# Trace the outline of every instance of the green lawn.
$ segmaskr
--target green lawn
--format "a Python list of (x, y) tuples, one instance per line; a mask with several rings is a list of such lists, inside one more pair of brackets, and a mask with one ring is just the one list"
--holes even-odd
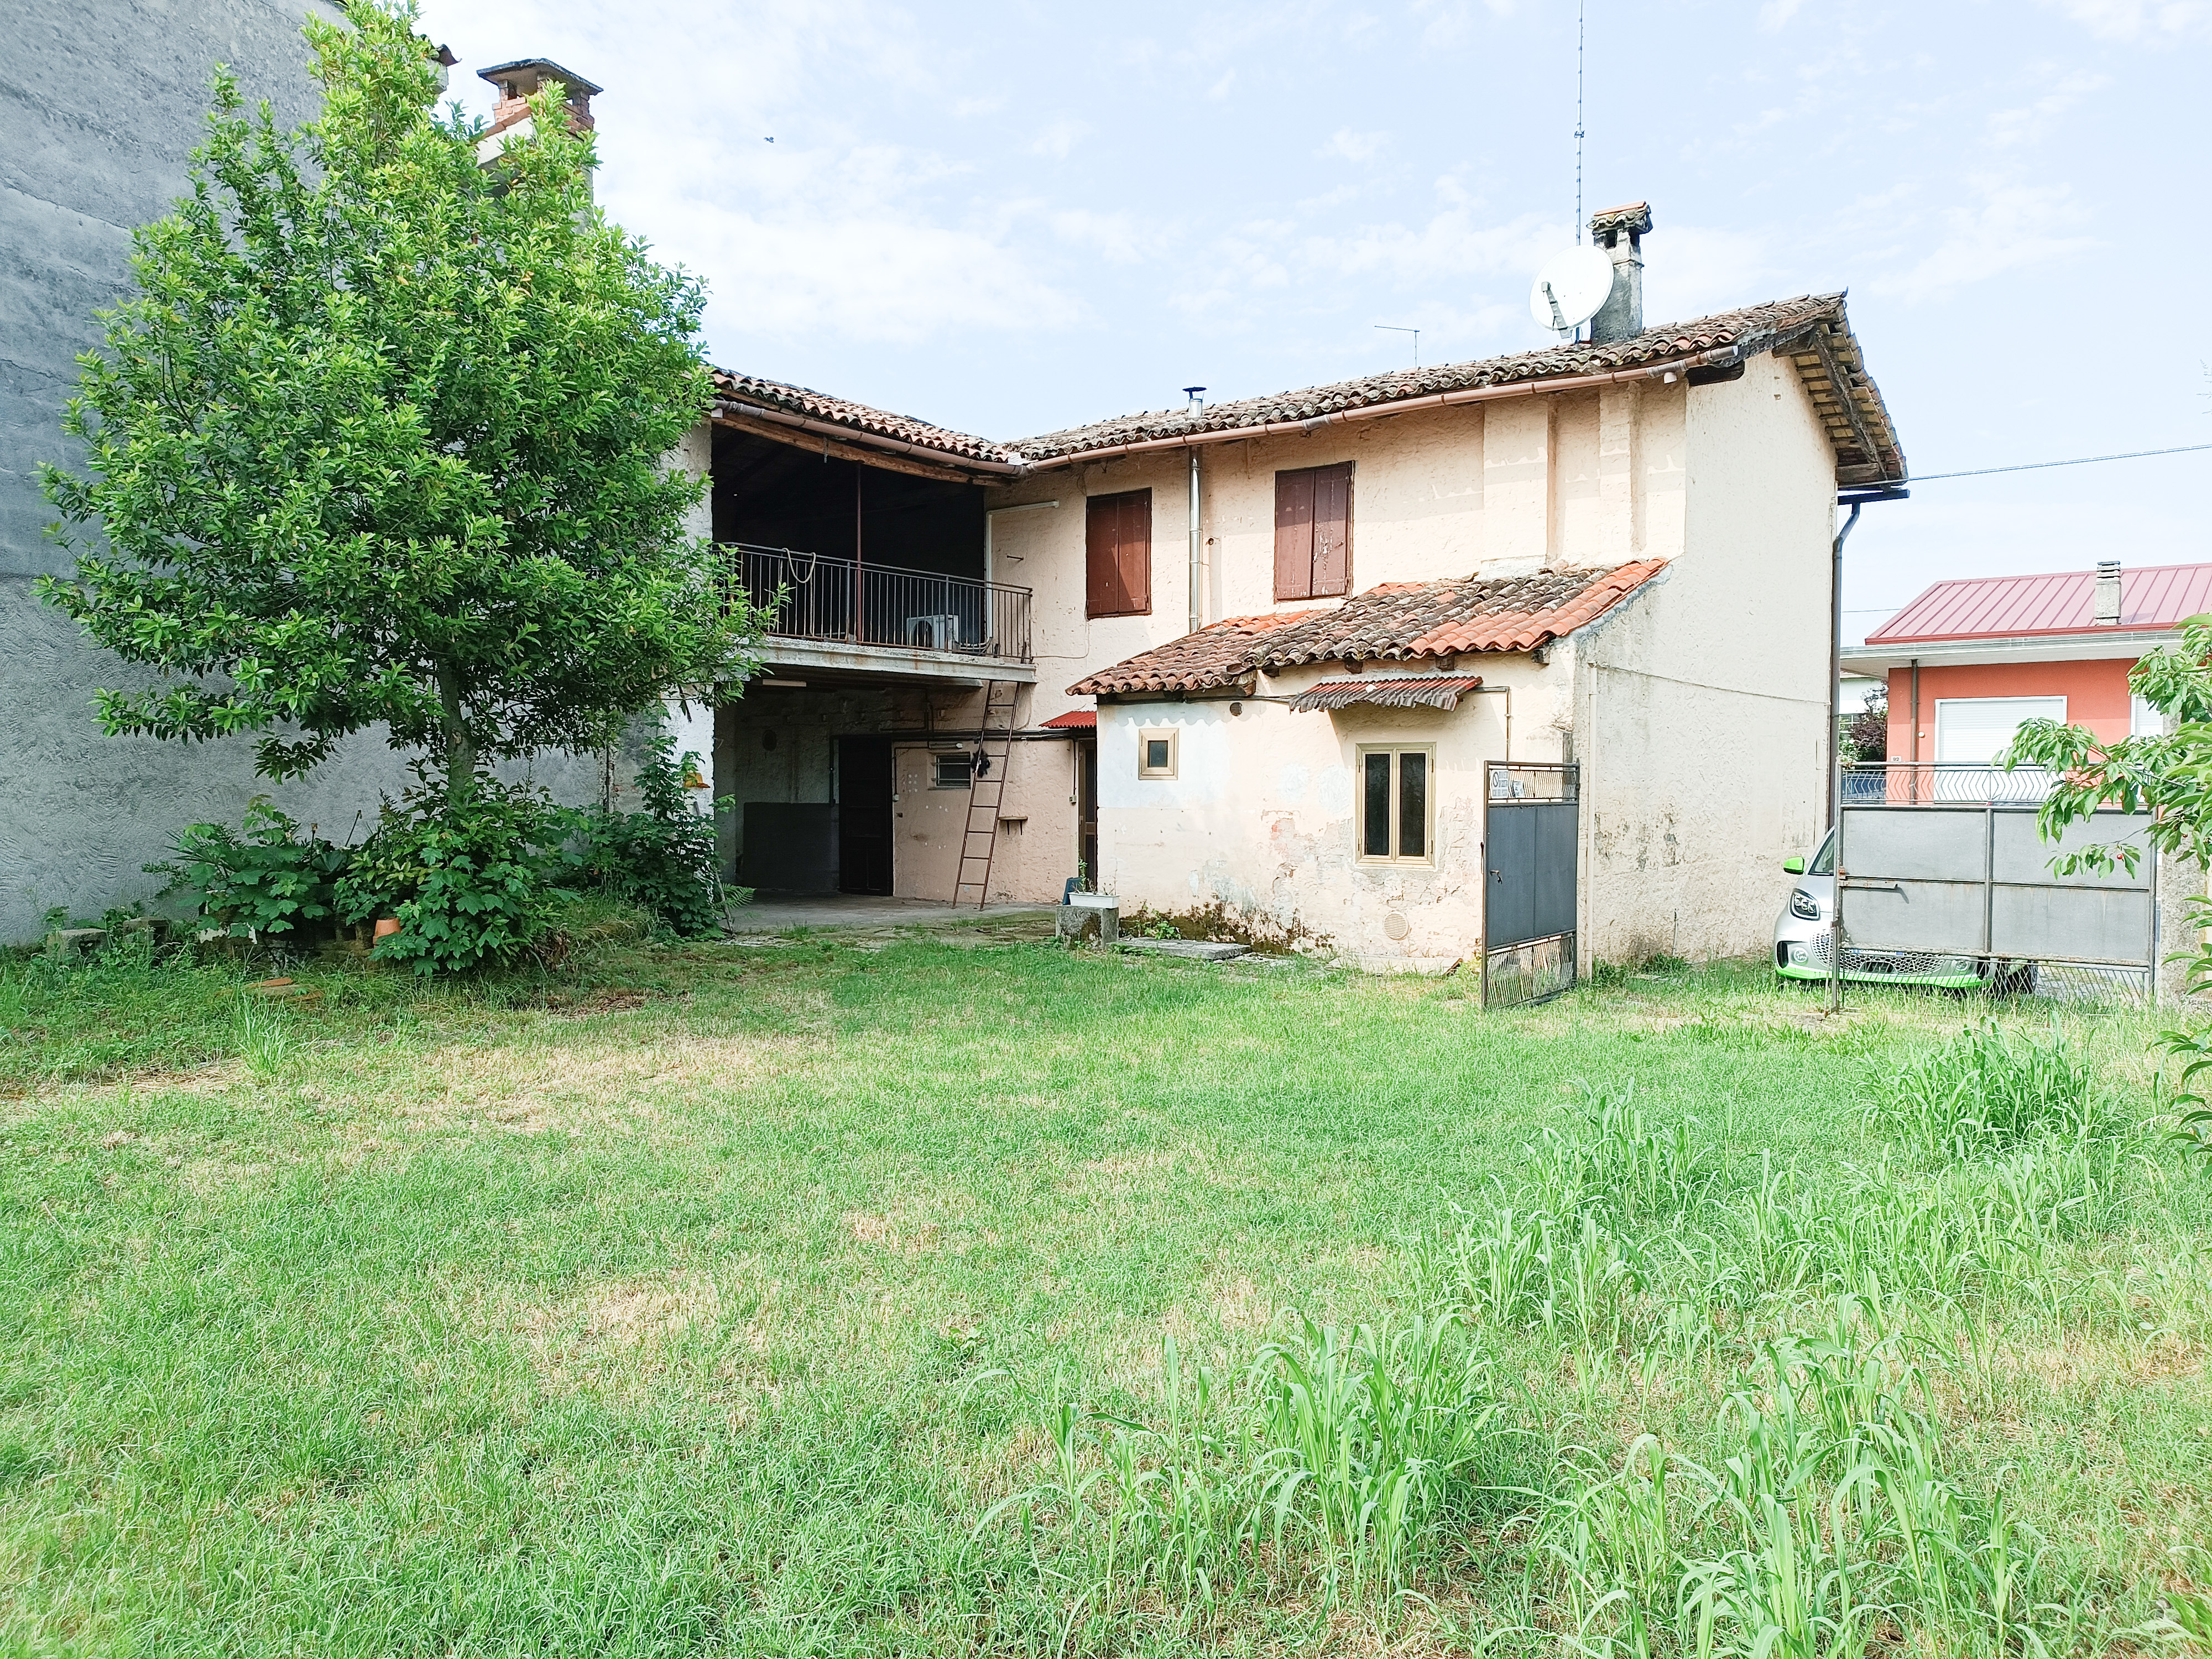
[(1483, 1015), (1450, 982), (1370, 980), (1297, 964), (1216, 967), (1078, 952), (986, 932), (881, 944), (611, 949), (562, 979), (465, 993), (356, 969), (302, 973), (321, 998), (246, 1022), (235, 974), (7, 964), (0, 999), (0, 1654), (497, 1654), (1571, 1651), (1748, 1650), (1771, 1604), (1773, 1652), (2150, 1652), (2177, 1644), (2212, 1536), (2212, 1187), (2152, 1134), (2144, 1019), (2069, 1020), (2093, 1067), (2097, 1120), (1939, 1147), (1876, 1110), (1889, 1073), (1960, 1027), (1964, 1004), (1901, 999), (1823, 1020), (1818, 1000), (1729, 970), (1636, 978), (1534, 1010)]

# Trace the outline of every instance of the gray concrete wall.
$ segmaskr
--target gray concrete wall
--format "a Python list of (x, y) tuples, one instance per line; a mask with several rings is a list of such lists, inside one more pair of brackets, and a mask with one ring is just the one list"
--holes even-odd
[[(44, 533), (55, 515), (38, 489), (37, 464), (70, 459), (58, 422), (77, 375), (74, 359), (100, 338), (92, 313), (118, 301), (129, 284), (130, 228), (160, 216), (185, 188), (187, 154), (201, 136), (213, 65), (230, 64), (250, 102), (266, 97), (286, 124), (305, 118), (313, 93), (301, 24), (310, 12), (336, 21), (338, 8), (320, 0), (10, 0), (7, 54), (0, 63), (0, 943), (36, 936), (50, 906), (86, 915), (150, 896), (162, 883), (140, 866), (164, 856), (176, 829), (193, 820), (238, 820), (252, 795), (270, 792), (288, 811), (342, 837), (358, 815), (373, 820), (380, 793), (408, 781), (400, 758), (365, 734), (305, 781), (276, 788), (253, 775), (250, 741), (188, 745), (103, 737), (92, 714), (94, 689), (147, 684), (147, 675), (91, 645), (64, 616), (39, 603), (31, 586), (39, 573), (67, 571), (70, 561)], [(536, 775), (570, 800), (597, 796), (603, 770), (598, 759), (550, 757)]]

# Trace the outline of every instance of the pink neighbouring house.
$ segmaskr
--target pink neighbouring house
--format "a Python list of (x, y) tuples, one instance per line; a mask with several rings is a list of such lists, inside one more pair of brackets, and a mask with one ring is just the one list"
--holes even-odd
[(2185, 619), (2212, 610), (2212, 562), (2124, 569), (2115, 561), (2090, 570), (1948, 580), (1935, 583), (1844, 657), (1844, 668), (1888, 680), (1888, 761), (1923, 766), (1985, 766), (2008, 747), (2022, 720), (2044, 717), (2082, 725), (2108, 740), (2145, 731), (2156, 716), (2130, 693), (2129, 672), (2144, 653), (2173, 641)]

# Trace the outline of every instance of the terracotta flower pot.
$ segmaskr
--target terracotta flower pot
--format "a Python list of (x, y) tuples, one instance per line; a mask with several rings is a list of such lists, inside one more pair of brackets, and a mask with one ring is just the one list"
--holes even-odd
[(398, 918), (386, 917), (377, 920), (374, 927), (374, 937), (378, 939), (400, 933), (402, 924)]

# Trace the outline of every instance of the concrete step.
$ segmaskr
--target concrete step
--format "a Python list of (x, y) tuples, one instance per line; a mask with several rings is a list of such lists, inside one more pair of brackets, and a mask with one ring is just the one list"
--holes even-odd
[(1249, 947), (1242, 944), (1179, 939), (1139, 938), (1123, 935), (1118, 942), (1124, 948), (1189, 959), (1213, 962), (1229, 961), (1248, 954)]

